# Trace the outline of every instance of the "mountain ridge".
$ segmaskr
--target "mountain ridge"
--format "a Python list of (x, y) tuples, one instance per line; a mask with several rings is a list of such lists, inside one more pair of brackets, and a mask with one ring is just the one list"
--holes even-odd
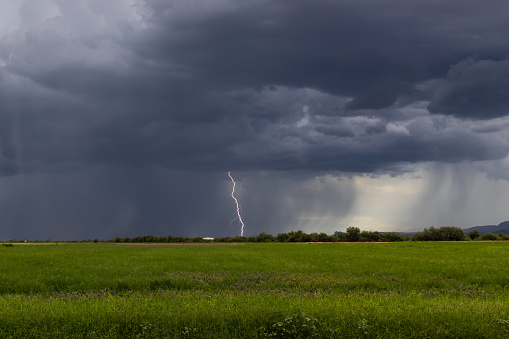
[(476, 230), (481, 234), (483, 235), (487, 233), (491, 233), (496, 234), (500, 233), (509, 235), (509, 221), (504, 221), (497, 225), (493, 225), (475, 226), (463, 229), (464, 233), (467, 234), (472, 231)]

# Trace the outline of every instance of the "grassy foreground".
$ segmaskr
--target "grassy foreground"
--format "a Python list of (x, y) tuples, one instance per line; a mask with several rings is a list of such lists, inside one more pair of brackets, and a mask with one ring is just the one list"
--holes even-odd
[(414, 243), (189, 245), (130, 245), (100, 244), (74, 245), (68, 244), (31, 246), (27, 245), (0, 246), (0, 338), (262, 338), (266, 337), (295, 338), (319, 337), (348, 338), (507, 338), (509, 334), (509, 242)]

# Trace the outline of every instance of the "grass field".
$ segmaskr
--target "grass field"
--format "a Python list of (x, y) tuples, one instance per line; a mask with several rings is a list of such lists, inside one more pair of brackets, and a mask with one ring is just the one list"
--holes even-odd
[(282, 338), (332, 337), (338, 338), (509, 338), (509, 242), (481, 242), (437, 243), (412, 242), (408, 243), (331, 244), (156, 245), (78, 244), (0, 246), (0, 338), (27, 338)]

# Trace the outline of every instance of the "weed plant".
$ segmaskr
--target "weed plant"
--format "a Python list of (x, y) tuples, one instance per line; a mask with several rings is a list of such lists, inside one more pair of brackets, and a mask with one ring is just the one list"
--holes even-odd
[(498, 242), (424, 243), (369, 244), (256, 244), (234, 245), (160, 245), (76, 244), (0, 247), (0, 338), (263, 338), (267, 337), (304, 338), (312, 337), (337, 338), (505, 338), (509, 333), (509, 243)]

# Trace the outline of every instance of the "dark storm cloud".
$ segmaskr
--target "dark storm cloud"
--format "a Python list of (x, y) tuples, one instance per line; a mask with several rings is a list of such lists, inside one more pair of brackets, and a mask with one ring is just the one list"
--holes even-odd
[[(266, 210), (265, 217), (258, 216), (250, 221), (277, 230), (283, 219), (295, 225), (304, 225), (301, 218), (315, 210), (330, 216), (336, 208), (325, 200), (341, 201), (337, 216), (347, 214), (353, 203), (346, 197), (355, 195), (349, 183), (317, 178), (330, 171), (338, 176), (360, 173), (405, 173), (405, 166), (426, 162), (453, 163), (503, 159), (508, 153), (507, 117), (509, 112), (509, 46), (507, 42), (509, 2), (503, 1), (329, 1), (191, 1), (167, 0), (124, 1), (42, 0), (33, 8), (29, 1), (20, 1), (19, 26), (0, 32), (0, 174), (5, 178), (3, 194), (17, 196), (20, 206), (33, 212), (17, 216), (13, 205), (0, 211), (9, 220), (23, 220), (24, 226), (43, 219), (48, 230), (50, 222), (78, 223), (81, 230), (88, 224), (104, 225), (104, 236), (123, 230), (139, 230), (143, 221), (147, 232), (163, 229), (162, 220), (173, 220), (171, 228), (187, 236), (208, 231), (205, 218), (215, 209), (224, 211), (231, 201), (223, 201), (226, 171), (268, 171), (279, 179), (256, 188), (257, 172), (244, 176), (245, 185), (271, 199), (251, 197), (250, 205)], [(200, 214), (189, 214), (198, 188), (204, 190), (198, 206), (218, 200)], [(58, 214), (35, 204), (46, 198), (49, 207), (61, 204), (67, 212)], [(341, 189), (344, 195), (327, 191), (319, 180)], [(83, 199), (63, 199), (73, 191), (82, 192)], [(290, 170), (298, 173), (293, 181), (283, 179)], [(293, 200), (279, 192), (293, 192), (301, 198)], [(163, 200), (175, 208), (168, 210), (156, 204)], [(108, 206), (108, 201), (124, 201), (122, 207)], [(193, 224), (193, 231), (185, 232), (180, 224)], [(224, 214), (209, 223), (221, 224)], [(79, 176), (84, 184), (69, 184)], [(291, 216), (295, 209), (308, 212)], [(167, 182), (159, 190), (155, 182)], [(312, 220), (327, 220), (315, 214)], [(222, 235), (219, 226), (212, 233)]]
[(154, 7), (151, 24), (141, 39), (151, 42), (138, 45), (140, 55), (157, 60), (172, 61), (193, 71), (195, 75), (225, 86), (259, 86), (274, 84), (296, 87), (312, 87), (331, 93), (353, 97), (349, 109), (388, 107), (403, 93), (412, 91), (415, 83), (445, 76), (450, 66), (469, 56), (500, 59), (507, 55), (509, 49), (499, 43), (508, 27), (503, 14), (509, 6), (501, 2), (491, 2), (492, 6), (474, 2), (408, 2), (402, 1), (353, 3), (349, 1), (243, 2), (209, 15), (183, 16), (173, 3), (147, 2)]
[(433, 98), (431, 103), (427, 108), (432, 112), (443, 113), (479, 119), (486, 119), (509, 115), (509, 59), (505, 59), (497, 61), (493, 60), (477, 60), (469, 58), (451, 67), (444, 82), (438, 89)]
[[(483, 136), (480, 144), (469, 152), (463, 151), (465, 134), (472, 140), (479, 138), (473, 131), (464, 131), (461, 118), (489, 119), (506, 115), (509, 106), (507, 80), (509, 47), (499, 42), (509, 25), (502, 14), (509, 9), (506, 3), (493, 1), (488, 5), (475, 2), (405, 2), (296, 1), (221, 2), (199, 6), (183, 2), (147, 1), (139, 4), (142, 24), (123, 22), (104, 28), (87, 27), (87, 20), (94, 24), (98, 11), (85, 11), (81, 21), (70, 22), (77, 14), (58, 1), (62, 15), (14, 32), (3, 38), (0, 49), (3, 57), (1, 118), (4, 122), (1, 142), (3, 172), (34, 171), (48, 167), (106, 164), (159, 164), (167, 167), (205, 170), (319, 168), (346, 171), (375, 171), (396, 162), (459, 160), (478, 160), (503, 157), (507, 151), (507, 140), (501, 147), (495, 134)], [(434, 138), (427, 138), (412, 121), (415, 117), (407, 108), (427, 101), (429, 112), (424, 110), (418, 114), (453, 115), (459, 118), (452, 129), (433, 132)], [(388, 122), (413, 126), (414, 131), (402, 137), (387, 130)], [(326, 117), (337, 117), (325, 125), (320, 122)], [(490, 137), (498, 149), (491, 151)], [(365, 121), (352, 121), (356, 117), (369, 119)], [(454, 134), (454, 127), (464, 132)]]

